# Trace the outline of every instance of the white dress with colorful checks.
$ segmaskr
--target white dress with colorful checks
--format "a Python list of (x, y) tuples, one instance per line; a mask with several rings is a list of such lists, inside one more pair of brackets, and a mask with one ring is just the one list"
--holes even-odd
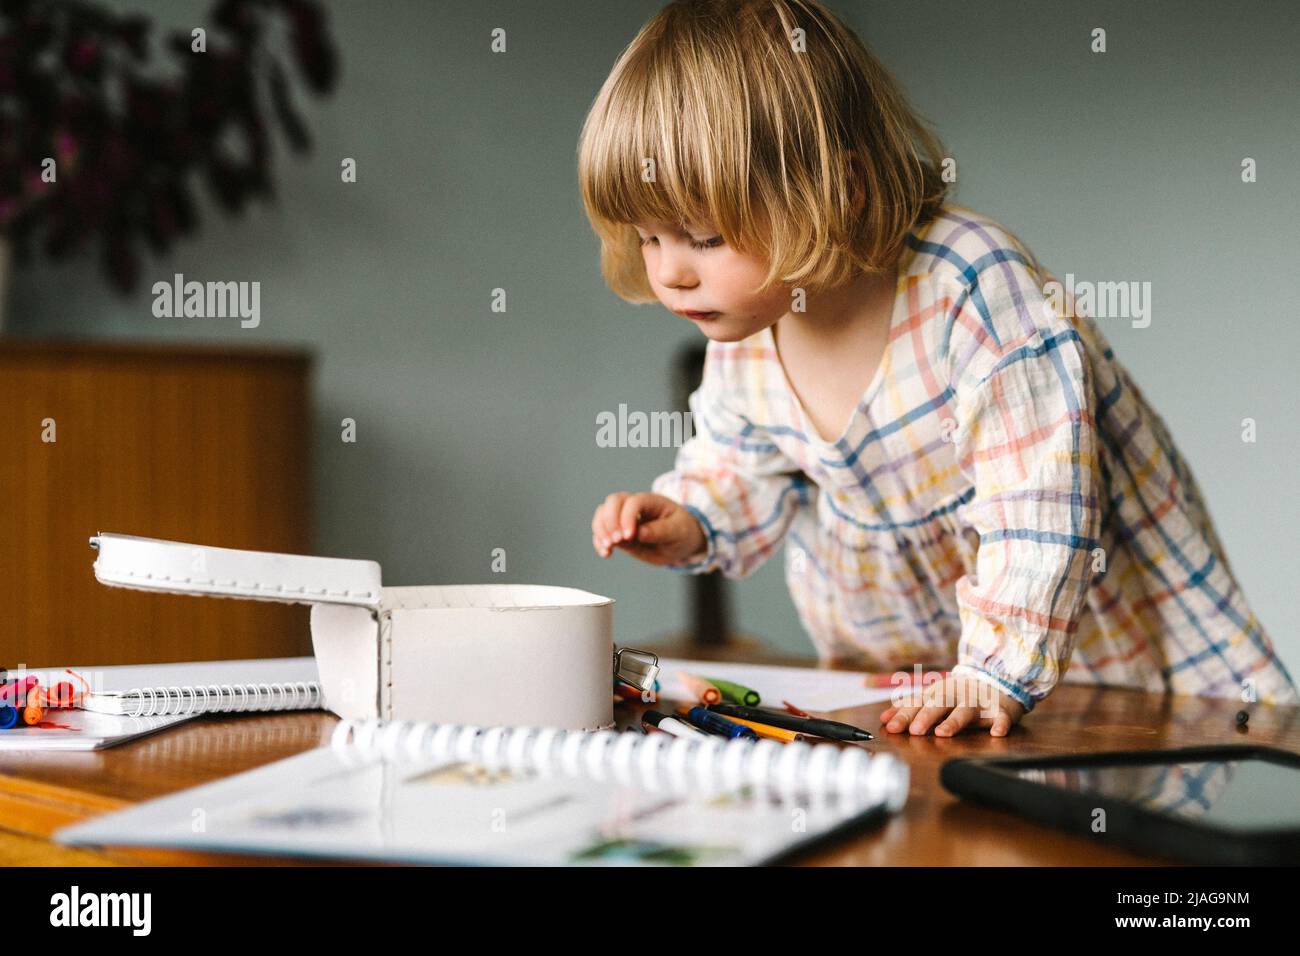
[(655, 480), (653, 489), (688, 506), (705, 528), (709, 551), (703, 561), (677, 570), (746, 577), (786, 541), (786, 578), (799, 616), (822, 658), (855, 661), (871, 669), (943, 662), (997, 686), (1031, 708), (1061, 680), (1226, 697), (1252, 693), (1263, 702), (1295, 703), (1298, 693), (1232, 574), (1195, 482), (1163, 424), (1111, 351), (1093, 320), (1044, 296), (1051, 274), (1039, 271), (1015, 237), (989, 219), (951, 205), (907, 237), (886, 352), (845, 433), (834, 442), (821, 441), (784, 374), (770, 329), (735, 343), (709, 342), (702, 384), (690, 399), (695, 434), (680, 448), (675, 469)]

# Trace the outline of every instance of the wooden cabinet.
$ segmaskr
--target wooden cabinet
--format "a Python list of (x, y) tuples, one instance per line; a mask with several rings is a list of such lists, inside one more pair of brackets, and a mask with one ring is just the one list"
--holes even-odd
[(219, 546), (311, 554), (309, 474), (310, 418), (310, 357), (294, 350), (193, 346), (50, 343), (0, 340), (0, 666), (86, 665), (300, 655), (311, 652), (307, 610), (302, 606), (145, 593), (107, 587), (95, 581), (88, 539), (100, 530)]

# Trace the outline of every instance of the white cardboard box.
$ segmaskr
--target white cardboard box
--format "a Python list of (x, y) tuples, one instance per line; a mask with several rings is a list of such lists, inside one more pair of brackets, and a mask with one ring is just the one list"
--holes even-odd
[(163, 592), (311, 604), (311, 634), (326, 706), (341, 717), (426, 721), (484, 726), (523, 725), (589, 729), (612, 726), (613, 599), (580, 590), (557, 586), (501, 584), (412, 587), (382, 587), (380, 565), (370, 561), (244, 551), (104, 533), (90, 541), (99, 550), (94, 566), (97, 579), (107, 585)]

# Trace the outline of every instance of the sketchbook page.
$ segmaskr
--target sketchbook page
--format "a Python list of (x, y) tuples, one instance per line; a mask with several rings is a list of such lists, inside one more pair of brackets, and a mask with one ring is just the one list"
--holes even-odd
[(191, 719), (188, 715), (141, 717), (114, 716), (79, 710), (64, 710), (53, 709), (45, 711), (44, 719), (37, 725), (17, 727), (0, 731), (0, 752), (21, 751), (86, 751), (102, 749), (140, 737)]
[[(326, 746), (229, 778), (61, 829), (54, 839), (71, 845), (137, 845), (269, 855), (398, 862), (506, 865), (738, 865), (765, 862), (837, 827), (862, 824), (884, 815), (884, 807), (817, 801), (782, 803), (751, 796), (680, 797), (590, 780), (485, 770), (469, 763), (397, 763), (378, 757), (345, 756)], [(205, 807), (204, 826), (196, 833), (194, 807)]]
[(659, 696), (672, 700), (690, 700), (694, 698), (679, 678), (679, 671), (707, 679), (711, 676), (753, 689), (761, 696), (760, 706), (781, 707), (784, 700), (801, 709), (811, 711), (831, 711), (891, 700), (893, 687), (878, 688), (866, 686), (867, 673), (824, 669), (728, 663), (661, 658), (659, 664), (661, 671)]

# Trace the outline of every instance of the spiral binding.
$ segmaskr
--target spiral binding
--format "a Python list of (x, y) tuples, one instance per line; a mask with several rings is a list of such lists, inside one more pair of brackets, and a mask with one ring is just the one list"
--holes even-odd
[(667, 735), (525, 727), (489, 727), (378, 720), (342, 720), (332, 734), (331, 745), (341, 756), (436, 762), (452, 760), (476, 763), (491, 771), (509, 770), (606, 780), (649, 790), (708, 795), (750, 787), (781, 798), (836, 798), (865, 806), (883, 803), (890, 811), (900, 809), (907, 798), (908, 766), (889, 754), (871, 754), (859, 747), (710, 737), (671, 737)]
[(322, 700), (320, 686), (314, 682), (274, 682), (268, 683), (154, 687), (134, 688), (121, 695), (123, 715), (136, 717), (186, 714), (320, 709)]

